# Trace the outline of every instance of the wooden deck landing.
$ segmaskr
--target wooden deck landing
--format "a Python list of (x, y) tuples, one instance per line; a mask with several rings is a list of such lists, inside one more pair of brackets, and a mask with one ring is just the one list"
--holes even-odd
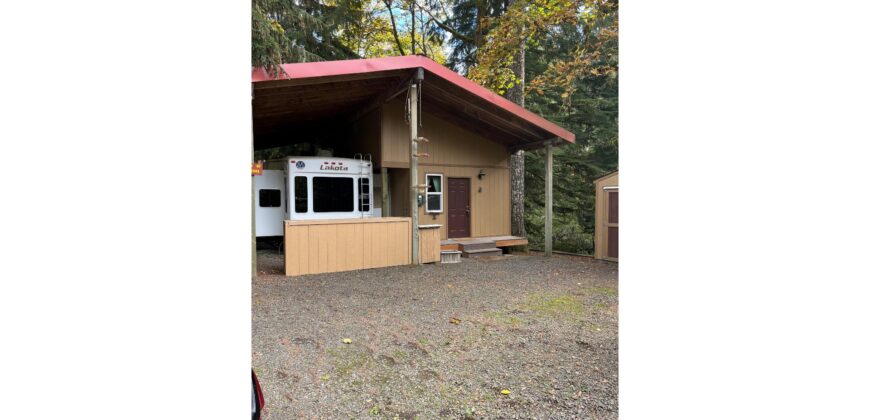
[(460, 244), (474, 244), (491, 242), (495, 242), (496, 247), (504, 247), (524, 245), (528, 245), (528, 240), (525, 238), (507, 235), (509, 236), (494, 236), (486, 237), (464, 238), (453, 238), (441, 241), (441, 250), (445, 251), (449, 250), (454, 251), (460, 250)]

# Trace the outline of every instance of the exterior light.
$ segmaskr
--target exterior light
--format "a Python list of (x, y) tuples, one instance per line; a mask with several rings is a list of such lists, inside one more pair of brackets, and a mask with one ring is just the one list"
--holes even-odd
[(481, 181), (486, 175), (486, 171), (483, 169), (481, 169), (478, 174), (478, 177)]

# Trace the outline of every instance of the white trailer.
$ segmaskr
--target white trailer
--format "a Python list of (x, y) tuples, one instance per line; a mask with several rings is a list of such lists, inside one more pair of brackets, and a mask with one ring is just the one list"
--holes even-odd
[(373, 208), (372, 193), (372, 165), (370, 160), (311, 156), (313, 157), (290, 157), (283, 159), (284, 170), (264, 170), (262, 176), (255, 176), (256, 224), (256, 237), (283, 236), (283, 220), (315, 220), (378, 217), (380, 213)]

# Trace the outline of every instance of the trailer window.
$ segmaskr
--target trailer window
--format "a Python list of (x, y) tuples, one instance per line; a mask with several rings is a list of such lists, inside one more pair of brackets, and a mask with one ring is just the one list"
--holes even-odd
[(442, 175), (438, 174), (426, 174), (426, 181), (427, 188), (426, 193), (426, 211), (429, 213), (441, 213), (443, 210)]
[(368, 177), (362, 177), (358, 179), (359, 198), (358, 201), (358, 205), (359, 211), (364, 212), (370, 211), (370, 186)]
[(307, 213), (308, 205), (308, 198), (307, 177), (302, 176), (298, 176), (294, 178), (294, 185), (295, 213)]
[(281, 197), (280, 190), (274, 189), (259, 189), (259, 207), (281, 207)]
[(315, 213), (328, 212), (354, 212), (354, 192), (353, 179), (345, 177), (313, 177), (313, 210)]

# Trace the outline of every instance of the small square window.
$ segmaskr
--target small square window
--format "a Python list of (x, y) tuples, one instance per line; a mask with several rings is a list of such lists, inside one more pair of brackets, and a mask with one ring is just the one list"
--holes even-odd
[(280, 190), (274, 189), (260, 189), (259, 192), (259, 207), (281, 207), (281, 197)]

